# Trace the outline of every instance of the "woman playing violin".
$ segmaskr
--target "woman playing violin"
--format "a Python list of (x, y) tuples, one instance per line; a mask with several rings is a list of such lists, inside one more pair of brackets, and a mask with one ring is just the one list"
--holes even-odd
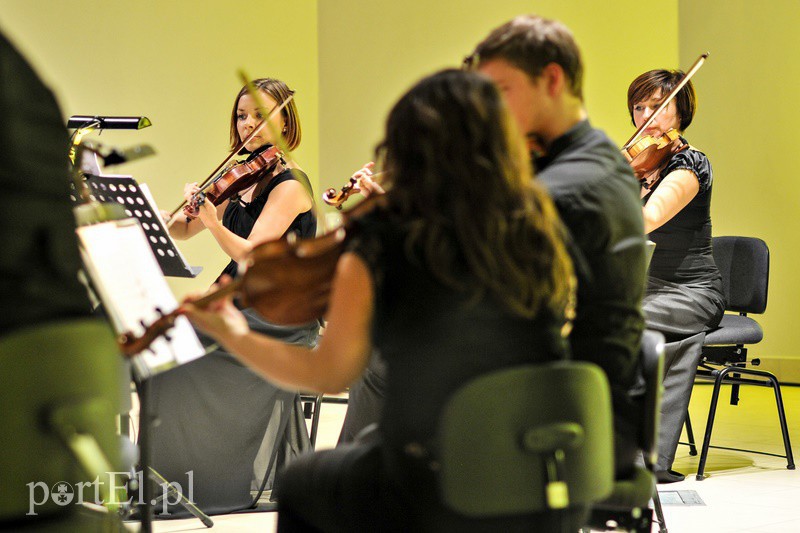
[(283, 345), (249, 330), (240, 312), (227, 301), (205, 312), (188, 304), (187, 315), (265, 377), (287, 385), (329, 392), (340, 391), (361, 375), (373, 350), (379, 351), (388, 364), (386, 401), (377, 438), (302, 457), (288, 467), (276, 489), (279, 506), (279, 531), (463, 531), (479, 525), (488, 530), (505, 526), (525, 530), (547, 530), (549, 515), (473, 520), (451, 512), (440, 502), (435, 475), (428, 460), (436, 457), (435, 435), (445, 399), (472, 377), (514, 365), (549, 361), (565, 357), (565, 342), (561, 332), (571, 291), (572, 268), (561, 237), (554, 206), (542, 187), (532, 180), (527, 151), (495, 86), (478, 73), (449, 70), (430, 76), (413, 87), (393, 108), (386, 123), (385, 139), (380, 148), (388, 191), (375, 199), (375, 209), (355, 220), (358, 232), (339, 261), (333, 283), (325, 336), (314, 351)]
[[(199, 507), (209, 512), (225, 512), (249, 506), (251, 483), (258, 488), (266, 475), (270, 488), (272, 472), (264, 473), (274, 448), (279, 448), (277, 466), (310, 447), (297, 393), (280, 389), (263, 380), (222, 349), (217, 349), (204, 357), (153, 378), (153, 397), (162, 422), (153, 433), (154, 466), (170, 481), (184, 481), (186, 472), (193, 471), (194, 498)], [(188, 239), (205, 229), (209, 230), (221, 248), (231, 259), (222, 274), (238, 276), (238, 264), (259, 243), (275, 239), (292, 232), (303, 238), (313, 238), (317, 229), (308, 177), (292, 162), (280, 163), (276, 159), (274, 166), (265, 165), (261, 178), (255, 184), (215, 206), (208, 200), (174, 216), (170, 232), (177, 239)], [(253, 82), (264, 102), (257, 102), (244, 86), (236, 95), (230, 120), (230, 142), (234, 150), (255, 129), (269, 111), (287, 100), (292, 93), (285, 83), (277, 79), (263, 78)], [(241, 150), (251, 162), (276, 142), (275, 134), (282, 135), (289, 150), (296, 148), (301, 141), (301, 128), (297, 108), (292, 98), (271, 120), (273, 128), (265, 124)], [(278, 326), (265, 321), (251, 309), (242, 309), (250, 328), (286, 343), (313, 346), (318, 339), (319, 321), (297, 327)], [(192, 204), (198, 190), (197, 183), (189, 183), (184, 190), (186, 200)], [(212, 340), (201, 336), (204, 345), (214, 344)]]
[[(720, 274), (714, 262), (711, 245), (712, 227), (710, 212), (713, 175), (707, 155), (691, 146), (670, 156), (650, 188), (642, 188), (645, 231), (656, 246), (650, 266), (643, 306), (648, 327), (663, 332), (667, 340), (659, 454), (657, 473), (660, 482), (679, 481), (684, 477), (671, 469), (690, 397), (692, 386), (706, 331), (720, 323), (725, 306)], [(628, 88), (628, 108), (633, 124), (638, 128), (648, 120), (653, 112), (685, 75), (681, 71), (652, 70), (637, 77)], [(672, 129), (682, 134), (691, 123), (696, 109), (696, 95), (690, 80), (643, 133), (658, 139)]]
[[(202, 202), (194, 211), (195, 219), (182, 213), (176, 214), (169, 233), (176, 239), (189, 239), (204, 229), (209, 229), (224, 252), (232, 258), (224, 272), (235, 278), (237, 265), (258, 243), (279, 238), (288, 232), (294, 232), (305, 238), (313, 237), (316, 231), (316, 220), (311, 208), (313, 203), (305, 174), (293, 161), (264, 169), (263, 179), (231, 199), (215, 206), (210, 202)], [(249, 154), (248, 161), (275, 144), (274, 133), (279, 132), (284, 137), (289, 150), (294, 150), (301, 141), (301, 130), (296, 104), (292, 100), (282, 111), (271, 119), (272, 127), (265, 126), (243, 147), (242, 152)], [(235, 101), (231, 119), (231, 148), (233, 149), (257, 127), (263, 119), (260, 104), (243, 87)], [(264, 78), (253, 81), (269, 110), (276, 107), (293, 93), (279, 80)], [(184, 189), (184, 197), (190, 205), (200, 190), (197, 183), (188, 183)]]

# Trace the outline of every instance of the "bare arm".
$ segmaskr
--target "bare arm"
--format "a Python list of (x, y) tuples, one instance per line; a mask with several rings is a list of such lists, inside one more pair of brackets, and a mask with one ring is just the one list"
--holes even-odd
[(268, 199), (247, 239), (241, 237), (224, 227), (216, 212), (205, 206), (201, 206), (199, 219), (210, 231), (220, 246), (234, 261), (242, 262), (256, 244), (280, 238), (286, 231), (292, 222), (298, 215), (307, 211), (312, 207), (312, 201), (304, 187), (295, 180), (288, 180), (276, 186), (270, 194)]
[[(185, 216), (181, 210), (166, 224), (170, 234), (175, 240), (186, 240), (196, 235), (206, 228), (206, 227), (199, 217), (187, 221)], [(221, 220), (224, 212), (228, 204), (227, 200), (215, 208), (217, 220)]]
[(374, 297), (372, 277), (365, 263), (356, 254), (346, 253), (341, 257), (335, 274), (328, 315), (329, 323), (318, 347), (313, 349), (290, 345), (250, 330), (242, 313), (228, 300), (208, 311), (201, 311), (190, 305), (186, 306), (188, 317), (202, 329), (221, 342), (226, 349), (269, 380), (285, 387), (331, 393), (340, 392), (357, 378), (367, 365), (371, 348), (370, 334)]
[(699, 192), (699, 182), (696, 176), (691, 170), (680, 169), (672, 172), (662, 179), (662, 182), (652, 194), (643, 208), (643, 213), (646, 235), (660, 227), (671, 219), (685, 207)]
[[(188, 220), (182, 210), (174, 215), (171, 219), (166, 220), (166, 224), (171, 237), (178, 240), (186, 240), (194, 236), (200, 232), (206, 227), (199, 217)], [(184, 185), (184, 198), (188, 203), (194, 194), (199, 191), (196, 182)], [(216, 218), (221, 221), (224, 211), (228, 204), (228, 200), (216, 207)], [(169, 212), (162, 211), (162, 217), (169, 217)]]

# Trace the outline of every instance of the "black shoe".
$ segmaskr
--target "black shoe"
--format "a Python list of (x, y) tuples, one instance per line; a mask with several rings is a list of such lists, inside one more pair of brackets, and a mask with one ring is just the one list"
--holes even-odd
[(684, 475), (671, 469), (669, 470), (656, 471), (655, 474), (658, 484), (666, 484), (684, 481), (685, 477)]

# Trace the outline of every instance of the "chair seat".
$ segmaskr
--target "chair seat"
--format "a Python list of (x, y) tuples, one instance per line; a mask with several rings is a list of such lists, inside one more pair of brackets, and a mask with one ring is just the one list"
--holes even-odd
[(731, 314), (725, 314), (721, 322), (717, 328), (707, 333), (704, 343), (705, 346), (720, 345), (753, 344), (760, 342), (763, 338), (763, 331), (760, 325), (750, 317)]
[(654, 492), (656, 486), (655, 476), (649, 471), (642, 467), (637, 467), (630, 478), (626, 479), (617, 479), (614, 484), (613, 491), (610, 496), (594, 505), (596, 509), (618, 509), (629, 510), (635, 508), (646, 508)]

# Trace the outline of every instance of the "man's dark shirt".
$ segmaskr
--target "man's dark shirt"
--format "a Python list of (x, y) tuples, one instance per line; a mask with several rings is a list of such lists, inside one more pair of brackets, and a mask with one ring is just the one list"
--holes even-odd
[(633, 422), (636, 415), (629, 398), (629, 391), (636, 383), (641, 335), (644, 325), (641, 302), (645, 287), (646, 271), (644, 228), (638, 185), (629, 166), (611, 140), (601, 130), (594, 130), (586, 119), (579, 123), (553, 142), (547, 155), (535, 160), (538, 178), (548, 189), (572, 240), (570, 246), (578, 277), (578, 293), (576, 317), (570, 339), (573, 359), (591, 361), (605, 370), (611, 385), (616, 413)]
[(0, 34), (0, 144), (4, 148), (0, 160), (0, 183), (4, 196), (3, 207), (0, 211), (0, 334), (22, 327), (56, 319), (90, 314), (90, 307), (85, 288), (77, 280), (80, 261), (75, 232), (75, 223), (69, 198), (68, 135), (53, 94), (41, 81), (26, 61), (4, 36)]

